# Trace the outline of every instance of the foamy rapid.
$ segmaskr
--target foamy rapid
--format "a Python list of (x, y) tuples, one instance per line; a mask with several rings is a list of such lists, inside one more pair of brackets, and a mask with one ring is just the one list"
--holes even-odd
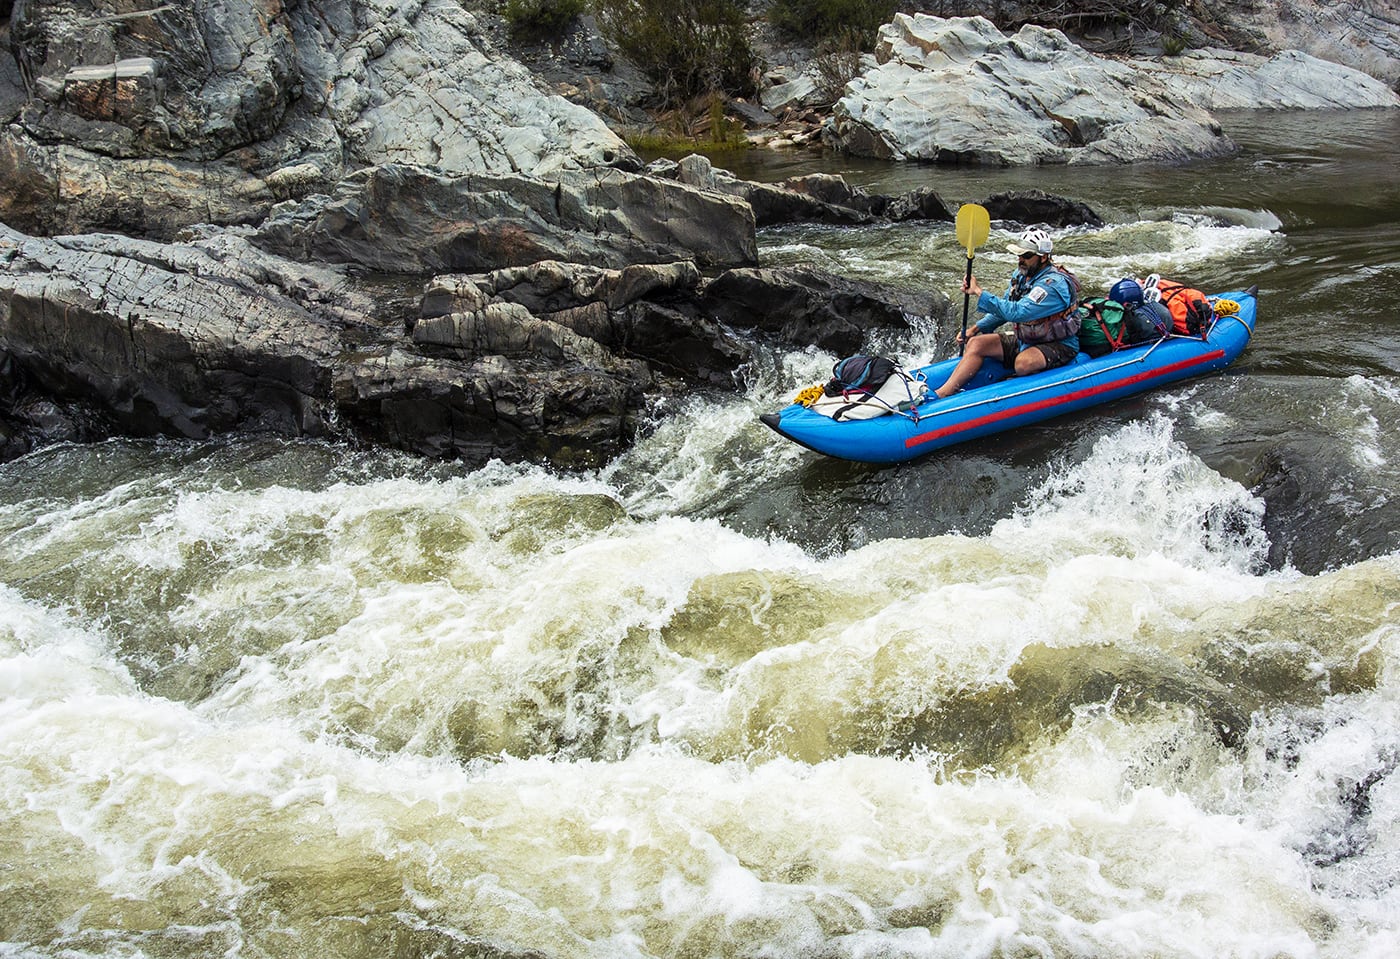
[(621, 957), (704, 955), (849, 956), (1382, 957), (1395, 948), (1400, 694), (1395, 556), (1312, 577), (1265, 569), (1261, 505), (1240, 486), (1206, 468), (1158, 417), (1107, 432), (1082, 460), (1060, 464), (987, 534), (888, 540), (820, 557), (782, 538), (747, 536), (702, 515), (721, 489), (763, 482), (790, 454), (759, 451), (746, 415), (704, 431), (684, 427), (725, 417), (699, 406), (641, 444), (638, 460), (678, 466), (649, 485), (499, 466), (465, 474), (305, 444), (217, 444), (155, 455), (139, 444), (52, 450), (4, 468), (37, 481), (7, 486), (0, 524), (0, 924), (7, 954), (30, 956), (468, 954)]

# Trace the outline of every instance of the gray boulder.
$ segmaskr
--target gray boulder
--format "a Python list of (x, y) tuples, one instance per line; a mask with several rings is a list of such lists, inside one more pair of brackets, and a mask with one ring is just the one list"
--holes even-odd
[(835, 109), (826, 134), (831, 145), (857, 155), (996, 165), (1053, 163), (1176, 162), (1231, 153), (1236, 149), (1208, 110), (1230, 105), (1264, 108), (1400, 105), (1400, 98), (1365, 74), (1296, 53), (1268, 58), (1237, 54), (1203, 53), (1158, 60), (1118, 60), (1091, 55), (1057, 31), (1028, 25), (1007, 37), (986, 19), (898, 15), (881, 29), (875, 67), (851, 81)]
[(892, 158), (1000, 165), (1105, 161), (1109, 159), (1185, 160), (1192, 157), (1228, 154), (1235, 149), (1208, 113), (1199, 107), (1161, 102), (1137, 88), (1138, 75), (1128, 64), (1092, 56), (1057, 31), (1028, 25), (1009, 38), (983, 17), (945, 18), (899, 15), (881, 29), (876, 55), (878, 66), (853, 80), (836, 106), (827, 132), (833, 145), (852, 153)]
[(61, 0), (32, 0), (14, 7), (11, 26), (0, 26), (0, 42), (13, 48), (15, 69), (0, 69), (0, 174), (10, 188), (0, 193), (0, 220), (36, 233), (108, 229), (166, 237), (188, 224), (254, 222), (279, 200), (326, 191), (349, 171), (385, 163), (431, 165), (451, 173), (534, 176), (606, 166), (639, 169), (637, 158), (597, 115), (541, 88), (528, 69), (495, 48), (474, 17), (450, 0), (414, 0), (406, 4), (375, 0), (304, 0), (290, 5), (273, 0), (196, 0), (135, 11), (120, 0), (98, 0), (78, 5)]
[(559, 171), (548, 179), (517, 174), (453, 174), (425, 168), (391, 165), (361, 171), (342, 180), (334, 193), (280, 206), (256, 231), (259, 246), (299, 260), (354, 264), (389, 273), (480, 271), (553, 259), (620, 267), (635, 263), (693, 259), (708, 268), (752, 264), (758, 259), (752, 208), (736, 198), (619, 170)]

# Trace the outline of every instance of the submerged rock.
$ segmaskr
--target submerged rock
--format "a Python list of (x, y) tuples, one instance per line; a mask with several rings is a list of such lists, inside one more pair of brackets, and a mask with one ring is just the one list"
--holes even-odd
[(1055, 227), (1080, 226), (1100, 227), (1104, 225), (1102, 218), (1084, 203), (1037, 190), (1003, 192), (991, 196), (981, 201), (992, 219), (1011, 221), (1023, 224), (1046, 225)]

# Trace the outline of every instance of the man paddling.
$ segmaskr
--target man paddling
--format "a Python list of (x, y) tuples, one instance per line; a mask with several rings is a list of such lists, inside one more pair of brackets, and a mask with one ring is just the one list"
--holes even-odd
[(1020, 376), (1072, 363), (1077, 354), (1079, 285), (1072, 274), (1052, 262), (1053, 241), (1045, 231), (1031, 228), (1006, 248), (1018, 256), (1018, 266), (1002, 298), (985, 291), (970, 271), (961, 288), (965, 294), (977, 297), (977, 309), (985, 315), (959, 335), (965, 346), (962, 358), (945, 383), (935, 390), (936, 396), (947, 397), (958, 391), (975, 375), (985, 358), (998, 357), (1008, 369)]

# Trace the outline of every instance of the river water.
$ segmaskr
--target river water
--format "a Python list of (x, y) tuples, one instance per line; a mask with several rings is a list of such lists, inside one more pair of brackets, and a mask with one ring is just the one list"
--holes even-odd
[[(1257, 336), (1231, 372), (884, 470), (826, 460), (779, 440), (755, 419), (827, 373), (832, 356), (774, 353), (745, 372), (739, 393), (669, 397), (637, 448), (593, 475), (496, 464), (476, 470), (331, 445), (248, 439), (209, 443), (121, 442), (50, 448), (0, 467), (0, 956), (323, 957), (1384, 957), (1400, 953), (1400, 337), (1399, 114), (1227, 115), (1239, 158), (1178, 169), (991, 171), (831, 163), (853, 181), (889, 192), (929, 185), (953, 202), (1031, 186), (1089, 201), (1109, 226), (1055, 232), (1060, 258), (1094, 291), (1126, 273), (1156, 271), (1214, 290), (1261, 286)], [(916, 290), (955, 292), (963, 260), (947, 223), (857, 228), (790, 227), (761, 235), (765, 263), (812, 263)], [(947, 354), (949, 322), (942, 316), (875, 345), (911, 364)], [(998, 286), (1012, 265), (997, 223), (977, 271)], [(829, 165), (805, 156), (741, 171), (770, 179)]]

